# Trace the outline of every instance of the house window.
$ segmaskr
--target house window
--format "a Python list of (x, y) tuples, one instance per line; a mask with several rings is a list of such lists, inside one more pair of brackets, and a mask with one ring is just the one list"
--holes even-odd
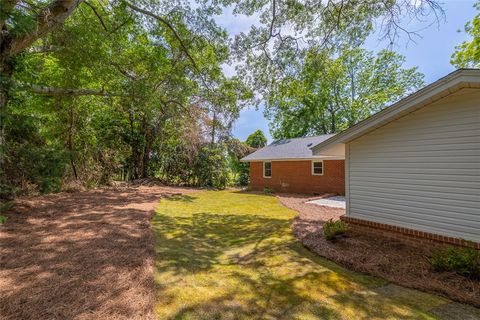
[(263, 165), (263, 174), (264, 178), (270, 178), (272, 175), (272, 167), (271, 162), (264, 162)]
[(323, 175), (323, 161), (312, 161), (312, 175)]

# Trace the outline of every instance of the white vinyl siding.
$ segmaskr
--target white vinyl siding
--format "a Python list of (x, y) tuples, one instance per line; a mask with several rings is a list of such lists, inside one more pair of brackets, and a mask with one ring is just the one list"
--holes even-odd
[(480, 89), (463, 89), (455, 93), (407, 115), (350, 142), (347, 149), (347, 176), (348, 216), (367, 220), (476, 241), (480, 241)]

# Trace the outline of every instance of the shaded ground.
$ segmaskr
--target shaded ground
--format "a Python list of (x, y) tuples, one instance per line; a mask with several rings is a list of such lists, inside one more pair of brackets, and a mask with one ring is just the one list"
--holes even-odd
[[(464, 310), (471, 311), (471, 307), (453, 304), (447, 299), (394, 285), (381, 279), (351, 272), (309, 251), (291, 233), (291, 222), (297, 213), (281, 205), (276, 197), (235, 191), (212, 192), (214, 191), (179, 196), (162, 200), (153, 221), (155, 236), (157, 301), (154, 311), (159, 319), (457, 319), (459, 312), (466, 319)], [(322, 213), (323, 218), (333, 217), (338, 214), (329, 210)]]
[[(109, 189), (70, 194), (59, 194), (20, 200), (14, 211), (7, 212), (8, 222), (0, 227), (0, 319), (148, 319), (246, 319), (480, 319), (471, 307), (451, 302), (443, 298), (390, 284), (381, 279), (350, 272), (304, 248), (291, 234), (291, 221), (297, 213), (280, 205), (276, 197), (234, 191), (192, 193), (191, 189), (140, 186), (133, 188)], [(312, 222), (319, 212), (324, 220), (338, 215), (337, 209), (319, 210), (316, 205), (303, 211), (311, 226), (319, 226)], [(173, 194), (177, 196), (161, 200), (158, 213), (152, 216), (159, 199)], [(298, 199), (286, 197), (292, 204)]]
[(0, 227), (0, 319), (153, 319), (154, 293), (153, 273), (154, 267), (154, 241), (150, 226), (153, 210), (160, 198), (172, 193), (187, 192), (192, 190), (162, 187), (138, 187), (130, 188), (97, 190), (72, 194), (60, 194), (23, 199), (17, 203), (15, 210), (7, 213), (8, 222)]
[[(480, 307), (480, 281), (472, 280), (452, 272), (433, 272), (426, 258), (431, 256), (432, 248), (427, 246), (421, 247), (414, 247), (407, 245), (402, 242), (383, 237), (379, 235), (375, 237), (352, 231), (348, 232), (348, 237), (335, 242), (327, 241), (323, 238), (322, 226), (325, 221), (331, 218), (336, 219), (343, 214), (345, 210), (318, 206), (304, 203), (306, 198), (299, 196), (282, 196), (278, 198), (285, 205), (299, 212), (293, 223), (293, 231), (295, 235), (306, 247), (322, 256), (341, 264), (349, 269), (380, 277), (397, 284), (433, 293), (439, 294), (451, 299)], [(480, 309), (454, 304), (452, 308), (461, 310), (462, 317), (449, 317), (453, 319), (469, 319), (468, 314), (474, 319), (480, 319)], [(452, 314), (452, 310), (448, 311), (443, 307), (444, 314)]]

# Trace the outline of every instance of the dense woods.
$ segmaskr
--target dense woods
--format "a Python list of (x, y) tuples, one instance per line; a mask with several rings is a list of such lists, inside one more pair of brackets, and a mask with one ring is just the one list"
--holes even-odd
[[(422, 85), (422, 76), (415, 68), (405, 69), (402, 56), (386, 50), (376, 54), (360, 49), (367, 36), (375, 30), (393, 43), (403, 36), (410, 37), (415, 34), (402, 27), (399, 17), (442, 19), (444, 13), (437, 1), (357, 1), (351, 0), (302, 2), (225, 0), (191, 2), (148, 0), (131, 2), (123, 0), (109, 1), (22, 1), (0, 0), (0, 199), (30, 192), (52, 192), (73, 187), (90, 187), (110, 183), (115, 180), (132, 180), (142, 178), (157, 178), (166, 183), (223, 188), (231, 183), (245, 185), (248, 181), (248, 168), (238, 160), (253, 150), (267, 144), (263, 133), (255, 132), (245, 143), (232, 137), (231, 130), (243, 107), (265, 105), (273, 136), (277, 138), (336, 132), (354, 124)], [(249, 31), (232, 37), (214, 19), (226, 8), (231, 8), (235, 14), (260, 16), (259, 23)], [(232, 63), (237, 64), (237, 76), (225, 76), (223, 66)], [(475, 21), (468, 31), (479, 26)]]

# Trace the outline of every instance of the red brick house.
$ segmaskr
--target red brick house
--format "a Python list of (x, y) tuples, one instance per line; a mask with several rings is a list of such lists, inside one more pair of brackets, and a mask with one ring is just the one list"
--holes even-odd
[(311, 148), (332, 137), (334, 135), (323, 135), (319, 136), (278, 140), (263, 148), (258, 150), (240, 160), (250, 163), (250, 187), (254, 190), (263, 190), (268, 187), (276, 192), (286, 192), (308, 194), (312, 194), (335, 193), (343, 195), (345, 192), (345, 168), (344, 151), (342, 147), (338, 151), (334, 148), (322, 155), (313, 155)]

